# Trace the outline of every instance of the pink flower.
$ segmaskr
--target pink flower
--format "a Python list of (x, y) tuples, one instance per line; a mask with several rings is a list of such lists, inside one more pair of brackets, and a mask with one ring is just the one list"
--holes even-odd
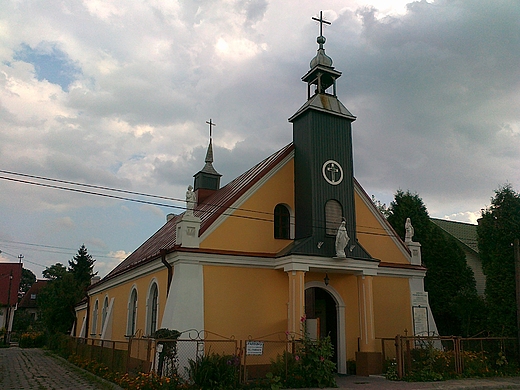
[(300, 357), (297, 355), (295, 355), (295, 360), (298, 361), (300, 360)]
[(301, 318), (300, 320), (302, 323), (306, 321), (306, 315), (304, 314)]
[(322, 362), (325, 360), (323, 356), (321, 356), (320, 359), (321, 363)]

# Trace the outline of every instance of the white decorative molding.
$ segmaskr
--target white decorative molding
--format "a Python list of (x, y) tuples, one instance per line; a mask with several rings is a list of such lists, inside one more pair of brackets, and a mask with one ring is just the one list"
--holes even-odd
[(112, 337), (113, 314), (113, 310), (115, 299), (113, 296), (110, 300), (106, 315), (105, 322), (104, 322), (101, 334), (101, 339), (105, 339), (110, 340)]
[(167, 270), (163, 263), (161, 261), (160, 256), (148, 263), (134, 268), (111, 279), (95, 285), (88, 291), (89, 297), (96, 294), (110, 289), (114, 287), (128, 282), (132, 282), (138, 277), (144, 277), (152, 273), (154, 273), (162, 269), (166, 272)]
[[(328, 160), (323, 164), (322, 169), (322, 174), (324, 178), (329, 184), (333, 185), (337, 185), (341, 183), (343, 179), (344, 174), (341, 165), (337, 162), (333, 160)], [(336, 180), (336, 174), (339, 174), (339, 176)], [(331, 175), (329, 179), (328, 174), (330, 172)]]
[(199, 248), (200, 242), (199, 234), (201, 222), (200, 218), (191, 214), (184, 214), (181, 220), (176, 227), (176, 239), (175, 241), (176, 245), (187, 248)]
[(408, 241), (410, 242), (406, 242), (406, 244), (410, 250), (411, 254), (411, 264), (414, 265), (422, 265), (421, 250), (421, 244), (418, 242)]

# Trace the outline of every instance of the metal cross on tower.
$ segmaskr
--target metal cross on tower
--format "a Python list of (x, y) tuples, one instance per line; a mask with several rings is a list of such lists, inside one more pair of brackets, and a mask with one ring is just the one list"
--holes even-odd
[(322, 12), (323, 11), (320, 11), (320, 15), (319, 19), (315, 17), (312, 17), (312, 20), (318, 21), (320, 24), (320, 36), (323, 36), (323, 24), (327, 24), (329, 25), (332, 23), (323, 19)]
[(207, 120), (206, 122), (209, 126), (210, 132), (210, 139), (212, 136), (212, 126), (216, 126), (217, 125), (213, 123), (211, 118), (208, 122)]

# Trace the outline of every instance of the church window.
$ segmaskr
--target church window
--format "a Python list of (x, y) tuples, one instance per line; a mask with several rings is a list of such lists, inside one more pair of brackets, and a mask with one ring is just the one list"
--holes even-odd
[(108, 297), (105, 297), (102, 310), (102, 330), (103, 330), (107, 316), (108, 312)]
[(97, 299), (96, 301), (93, 309), (92, 318), (92, 322), (91, 333), (92, 335), (96, 334), (97, 329), (98, 315), (99, 303)]
[(129, 302), (128, 311), (128, 317), (127, 336), (134, 336), (136, 332), (137, 316), (137, 290), (134, 288), (131, 293)]
[(150, 336), (157, 330), (158, 314), (158, 288), (156, 283), (154, 282), (151, 286), (149, 294), (148, 303), (148, 327), (147, 332)]
[(279, 239), (290, 239), (290, 214), (289, 210), (286, 206), (282, 204), (278, 204), (275, 208), (274, 213), (274, 238)]
[(335, 235), (339, 226), (342, 222), (343, 212), (341, 204), (335, 200), (328, 200), (325, 206), (326, 228), (326, 235)]

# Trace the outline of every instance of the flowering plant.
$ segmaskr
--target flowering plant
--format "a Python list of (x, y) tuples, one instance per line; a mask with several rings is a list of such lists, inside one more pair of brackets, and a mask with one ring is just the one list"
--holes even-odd
[[(288, 387), (297, 388), (317, 387), (321, 388), (326, 387), (336, 387), (335, 373), (336, 369), (336, 365), (330, 360), (333, 356), (333, 348), (330, 336), (315, 340), (311, 339), (307, 331), (306, 320), (306, 316), (302, 316), (300, 320), (302, 332), (299, 340), (291, 339), (295, 346), (292, 353), (286, 352), (282, 355), (279, 355), (275, 361), (272, 361), (272, 370), (274, 375), (286, 378), (284, 385)], [(286, 336), (291, 336), (287, 331)]]

